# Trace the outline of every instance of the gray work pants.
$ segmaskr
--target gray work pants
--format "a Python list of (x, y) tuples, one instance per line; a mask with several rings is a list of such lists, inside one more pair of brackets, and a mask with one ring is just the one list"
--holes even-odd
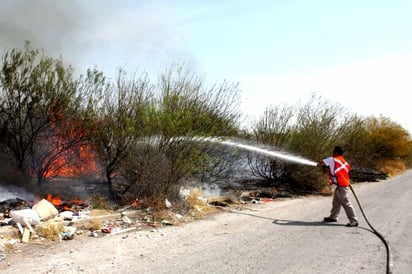
[(333, 196), (331, 214), (330, 216), (336, 220), (340, 212), (341, 207), (343, 207), (348, 218), (350, 222), (355, 222), (357, 221), (357, 217), (354, 211), (354, 210), (353, 206), (349, 200), (348, 196), (349, 192), (349, 187), (338, 187), (334, 190), (334, 194)]

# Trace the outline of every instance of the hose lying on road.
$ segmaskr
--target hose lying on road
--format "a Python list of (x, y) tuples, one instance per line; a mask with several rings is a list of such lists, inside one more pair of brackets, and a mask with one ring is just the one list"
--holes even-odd
[(393, 268), (392, 251), (389, 244), (386, 240), (370, 223), (367, 218), (365, 214), (358, 198), (354, 190), (351, 185), (349, 186), (355, 198), (363, 216), (365, 220), (374, 234), (378, 236), (381, 239), (385, 246), (387, 254), (387, 262), (386, 273), (388, 274), (392, 274), (393, 272)]

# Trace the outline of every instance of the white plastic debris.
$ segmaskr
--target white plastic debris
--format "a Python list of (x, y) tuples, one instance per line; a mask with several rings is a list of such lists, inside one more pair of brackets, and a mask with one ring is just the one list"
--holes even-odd
[(38, 225), (40, 222), (40, 218), (38, 214), (35, 210), (31, 209), (24, 209), (20, 210), (16, 210), (10, 211), (10, 216), (13, 220), (14, 222), (23, 224), (25, 223), (25, 219), (30, 225)]
[(62, 211), (64, 212), (60, 212), (59, 216), (67, 220), (72, 220), (73, 218), (73, 212), (71, 211)]
[(166, 198), (165, 200), (165, 204), (166, 208), (171, 208), (172, 207), (172, 203)]
[(132, 221), (129, 217), (125, 216), (122, 217), (123, 222), (128, 223), (126, 224), (131, 224), (132, 222)]

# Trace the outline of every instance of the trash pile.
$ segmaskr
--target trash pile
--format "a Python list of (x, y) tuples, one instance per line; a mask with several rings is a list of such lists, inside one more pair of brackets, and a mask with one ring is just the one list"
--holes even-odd
[(49, 197), (34, 204), (20, 199), (12, 199), (0, 202), (0, 261), (5, 259), (3, 252), (19, 243), (31, 243), (48, 240), (57, 241), (71, 240), (80, 236), (87, 236), (95, 238), (138, 230), (154, 230), (160, 227), (180, 224), (213, 213), (218, 207), (240, 207), (248, 203), (262, 203), (274, 201), (269, 195), (263, 195), (259, 192), (245, 192), (240, 193), (239, 198), (227, 195), (205, 198), (195, 192), (189, 193), (185, 198), (191, 206), (185, 213), (179, 214), (172, 211), (172, 205), (166, 198), (164, 211), (154, 213), (152, 208), (142, 208), (142, 201), (137, 199), (129, 205), (116, 210), (93, 209), (85, 203), (65, 204), (60, 201), (57, 202)]
[(86, 207), (75, 207), (71, 210), (67, 210), (62, 207), (57, 207), (47, 200), (43, 199), (35, 204), (31, 204), (26, 201), (18, 199), (6, 200), (0, 203), (0, 209), (3, 213), (0, 212), (0, 261), (5, 258), (4, 251), (13, 247), (18, 243), (33, 243), (48, 240), (56, 241), (71, 240), (79, 236), (88, 236), (96, 238), (122, 233), (135, 230), (152, 230), (161, 226), (172, 225), (176, 224), (176, 218), (183, 218), (182, 216), (168, 212), (170, 218), (166, 218), (159, 221), (154, 221), (153, 210), (150, 208), (143, 209), (135, 204), (131, 205), (115, 210), (93, 209)]

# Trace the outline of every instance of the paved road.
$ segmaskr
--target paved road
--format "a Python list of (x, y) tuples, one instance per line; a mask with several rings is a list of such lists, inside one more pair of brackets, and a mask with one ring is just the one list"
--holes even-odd
[[(382, 241), (371, 230), (361, 215), (359, 208), (355, 205), (360, 221), (360, 226), (355, 228), (344, 227), (347, 221), (342, 210), (338, 223), (328, 224), (320, 222), (329, 212), (331, 204), (331, 196), (321, 196), (287, 199), (254, 206), (250, 209), (223, 213), (179, 227), (169, 227), (153, 232), (130, 232), (126, 235), (118, 235), (96, 239), (76, 240), (63, 242), (50, 251), (43, 249), (43, 254), (34, 251), (19, 258), (10, 258), (8, 267), (0, 268), (8, 273), (13, 273), (30, 270), (37, 273), (279, 273), (386, 273), (386, 250)], [(390, 244), (393, 254), (393, 273), (412, 273), (412, 235), (410, 234), (412, 222), (412, 171), (408, 171), (402, 175), (383, 182), (355, 184), (354, 188), (370, 223)], [(352, 202), (357, 203), (351, 194)]]
[[(360, 220), (360, 228), (345, 228), (347, 221), (343, 211), (337, 224), (325, 224), (319, 221), (328, 214), (331, 203), (331, 197), (307, 197), (300, 199), (288, 200), (260, 206), (251, 211), (239, 211), (215, 217), (214, 219), (195, 224), (196, 229), (190, 228), (193, 237), (180, 236), (179, 240), (165, 240), (163, 253), (145, 255), (153, 262), (144, 270), (155, 273), (324, 273), (387, 273), (387, 255), (385, 245), (371, 230), (361, 215), (360, 209), (356, 207)], [(412, 224), (412, 170), (403, 175), (387, 181), (377, 183), (357, 184), (354, 188), (370, 224), (389, 242), (392, 250), (393, 268), (394, 273), (412, 273), (412, 236), (409, 232)], [(354, 203), (355, 199), (351, 196)]]

